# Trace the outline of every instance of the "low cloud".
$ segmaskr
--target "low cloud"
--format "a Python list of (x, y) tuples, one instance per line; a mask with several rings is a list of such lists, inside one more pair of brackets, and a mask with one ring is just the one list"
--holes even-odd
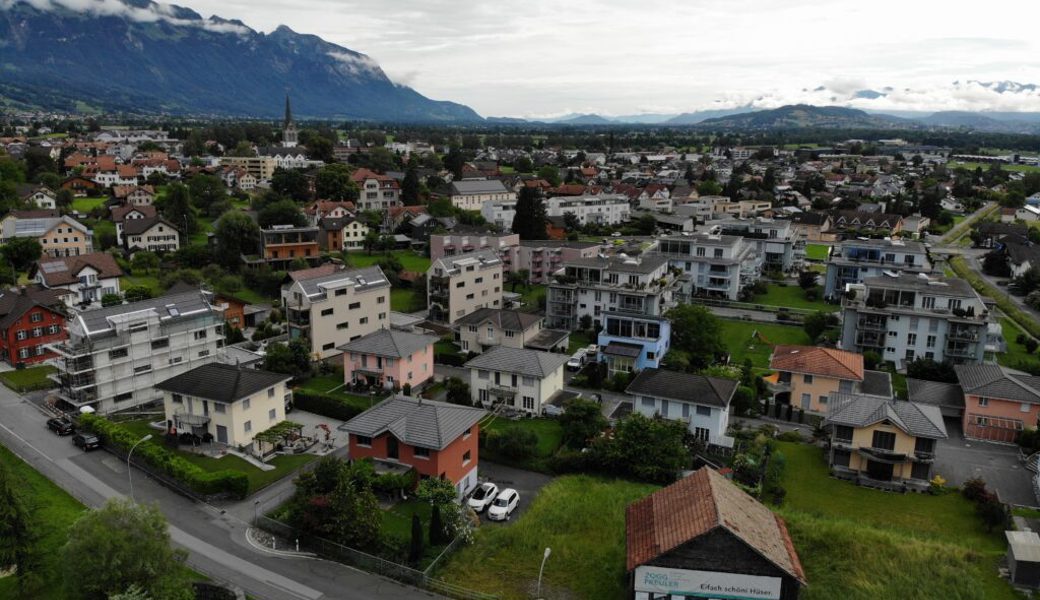
[(151, 23), (162, 21), (172, 25), (196, 27), (218, 33), (233, 33), (242, 35), (252, 33), (252, 30), (244, 26), (217, 19), (191, 18), (177, 17), (178, 12), (171, 5), (154, 3), (144, 8), (129, 5), (119, 0), (0, 0), (0, 7), (9, 8), (17, 4), (26, 4), (42, 11), (51, 11), (63, 9), (98, 16), (110, 16), (121, 17), (138, 23)]
[(374, 60), (367, 56), (362, 54), (358, 54), (342, 51), (330, 51), (327, 55), (337, 61), (345, 72), (354, 75), (359, 75), (367, 73), (377, 74), (382, 72), (379, 66)]

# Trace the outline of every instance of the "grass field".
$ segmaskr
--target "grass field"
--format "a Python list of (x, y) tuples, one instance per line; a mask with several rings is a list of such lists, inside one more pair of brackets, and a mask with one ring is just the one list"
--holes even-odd
[(35, 367), (30, 367), (25, 369), (8, 371), (0, 373), (0, 380), (4, 385), (13, 390), (20, 393), (34, 390), (47, 389), (58, 386), (46, 376), (57, 371), (55, 367), (47, 365), (42, 365)]
[(533, 432), (538, 437), (537, 458), (546, 458), (552, 456), (562, 444), (563, 431), (558, 420), (541, 418), (531, 419), (526, 419), (515, 421), (503, 418), (497, 418), (488, 424), (483, 426), (487, 431), (503, 431), (516, 428), (523, 429)]
[(817, 286), (818, 300), (806, 300), (804, 289), (796, 285), (781, 286), (776, 284), (767, 284), (767, 293), (756, 296), (752, 303), (773, 306), (829, 312), (835, 312), (841, 309), (839, 305), (826, 302), (822, 300), (823, 290), (821, 286)]
[(1007, 352), (997, 355), (997, 362), (1002, 365), (1010, 367), (1016, 367), (1024, 363), (1029, 364), (1035, 364), (1040, 362), (1040, 357), (1037, 353), (1029, 354), (1024, 345), (1016, 341), (1017, 336), (1023, 333), (1021, 328), (1009, 318), (1001, 316), (1000, 321), (1003, 336), (1007, 344)]
[[(68, 529), (87, 508), (5, 448), (0, 445), (0, 461), (14, 477), (15, 485), (40, 528), (39, 551), (42, 558), (42, 579), (45, 583), (43, 591), (32, 597), (38, 600), (59, 600), (65, 597), (60, 585), (61, 577), (60, 549), (66, 542)], [(0, 598), (19, 598), (16, 577), (0, 577)]]
[(570, 332), (569, 340), (568, 353), (572, 355), (580, 349), (597, 342), (597, 338), (591, 336), (584, 331), (579, 330)]
[(109, 198), (105, 197), (88, 197), (86, 198), (77, 198), (73, 199), (71, 206), (73, 210), (85, 214), (89, 213), (96, 208), (105, 204)]
[(558, 478), (543, 488), (526, 513), (510, 524), (486, 523), (477, 531), (474, 543), (459, 550), (435, 575), (450, 582), (482, 592), (499, 595), (503, 600), (524, 600), (533, 597), (544, 548), (551, 547), (552, 553), (545, 565), (542, 595), (548, 598), (622, 599), (625, 595), (625, 537), (624, 512), (627, 505), (653, 491), (656, 486), (580, 475), (571, 475)]
[(334, 397), (354, 407), (364, 410), (369, 408), (379, 401), (383, 399), (384, 395), (371, 396), (352, 393), (345, 391), (343, 387), (344, 383), (341, 375), (334, 374), (311, 378), (295, 389), (316, 394)]
[(161, 286), (158, 277), (153, 275), (124, 275), (121, 279), (120, 288), (124, 293), (127, 288), (134, 286), (143, 286), (151, 289), (155, 296), (161, 295), (164, 291)]
[[(392, 255), (397, 257), (405, 271), (418, 272), (426, 272), (430, 266), (431, 262), (429, 258), (417, 254), (409, 250), (398, 250), (390, 253)], [(364, 267), (373, 265), (386, 255), (380, 252), (373, 252), (371, 255), (363, 251), (359, 251), (349, 253), (349, 259), (351, 267)]]
[[(947, 168), (951, 170), (957, 168), (962, 167), (973, 171), (980, 166), (984, 171), (989, 169), (991, 165), (989, 164), (974, 162), (962, 162), (952, 161), (947, 164)], [(1035, 172), (1040, 172), (1040, 167), (1030, 165), (1008, 164), (1001, 164), (1001, 170), (1026, 173)]]
[[(535, 285), (533, 284), (526, 287), (522, 286), (517, 286), (517, 292), (521, 294), (521, 301), (523, 305), (522, 309), (537, 310), (539, 306), (539, 300), (545, 297), (547, 288), (543, 285)], [(506, 286), (503, 290), (513, 292), (512, 286)]]
[(391, 310), (399, 312), (411, 312), (415, 295), (414, 290), (410, 288), (392, 288), (391, 293), (390, 302), (391, 306)]
[(427, 503), (414, 499), (397, 503), (390, 508), (382, 511), (382, 532), (396, 538), (406, 545), (411, 541), (412, 517), (415, 513), (420, 517), (423, 533), (423, 556), (418, 567), (422, 569), (427, 567), (444, 549), (445, 545), (432, 546), (429, 537), (429, 530), (432, 511), (432, 507)]
[(810, 260), (822, 261), (826, 261), (828, 258), (830, 246), (823, 244), (813, 244), (811, 243), (806, 245), (806, 258)]
[(787, 493), (782, 515), (786, 518), (810, 584), (801, 597), (805, 600), (863, 600), (881, 598), (943, 599), (947, 598), (1010, 599), (1017, 597), (1008, 585), (997, 577), (997, 564), (1006, 547), (1001, 532), (986, 533), (970, 502), (954, 492), (935, 496), (924, 494), (898, 494), (868, 489), (829, 477), (821, 449), (808, 445), (779, 442), (777, 448), (788, 460), (782, 481)]
[[(773, 346), (778, 344), (801, 345), (810, 345), (810, 339), (801, 327), (796, 326), (721, 319), (723, 343), (730, 352), (732, 364), (741, 365), (745, 358), (751, 358), (754, 367), (762, 369), (768, 368), (769, 360)], [(752, 335), (757, 331), (764, 339), (757, 338), (753, 340)]]

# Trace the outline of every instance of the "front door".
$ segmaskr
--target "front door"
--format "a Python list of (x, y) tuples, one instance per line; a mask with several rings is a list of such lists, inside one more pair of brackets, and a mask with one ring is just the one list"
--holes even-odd
[(227, 443), (228, 441), (227, 430), (226, 426), (220, 425), (216, 425), (216, 438), (219, 443)]
[(811, 394), (803, 393), (801, 396), (801, 408), (806, 411), (810, 410), (811, 404)]
[(868, 461), (867, 468), (867, 472), (869, 477), (875, 480), (882, 481), (891, 481), (893, 474), (893, 464), (882, 463), (875, 461)]
[(388, 437), (387, 444), (387, 457), (391, 459), (398, 459), (399, 453), (398, 440), (392, 435)]

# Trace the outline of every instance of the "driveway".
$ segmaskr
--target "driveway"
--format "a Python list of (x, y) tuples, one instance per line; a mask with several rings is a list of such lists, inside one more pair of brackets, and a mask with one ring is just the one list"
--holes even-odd
[(1035, 506), (1039, 503), (1032, 489), (1032, 474), (1019, 463), (1018, 447), (963, 439), (959, 421), (947, 419), (946, 425), (949, 438), (938, 442), (936, 461), (933, 472), (947, 479), (949, 485), (961, 485), (966, 481), (974, 477), (979, 477), (986, 481), (988, 487), (996, 491), (1003, 502), (1028, 506)]
[[(553, 480), (550, 476), (536, 472), (518, 469), (490, 462), (482, 461), (480, 467), (480, 478), (495, 483), (500, 489), (513, 488), (519, 493), (519, 500), (517, 508), (512, 515), (513, 520), (523, 514), (543, 487)], [(483, 526), (497, 526), (503, 523), (487, 521), (486, 512), (481, 515)]]

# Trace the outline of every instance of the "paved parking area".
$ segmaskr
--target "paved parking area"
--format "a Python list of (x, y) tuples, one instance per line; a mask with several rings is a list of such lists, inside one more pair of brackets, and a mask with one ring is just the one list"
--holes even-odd
[[(481, 481), (489, 481), (498, 485), (499, 489), (514, 488), (519, 494), (519, 500), (517, 508), (510, 517), (514, 519), (522, 515), (534, 500), (540, 490), (552, 480), (550, 476), (535, 472), (518, 469), (481, 460), (479, 473)], [(481, 514), (481, 521), (489, 527), (502, 524), (486, 520), (486, 512)]]
[(946, 425), (949, 438), (938, 442), (936, 462), (932, 471), (946, 478), (949, 485), (962, 485), (965, 481), (974, 477), (980, 477), (986, 481), (988, 487), (997, 491), (1003, 502), (1036, 507), (1038, 501), (1032, 489), (1032, 473), (1023, 467), (1019, 460), (1019, 452), (1016, 446), (996, 444), (963, 439), (959, 421), (946, 419)]

